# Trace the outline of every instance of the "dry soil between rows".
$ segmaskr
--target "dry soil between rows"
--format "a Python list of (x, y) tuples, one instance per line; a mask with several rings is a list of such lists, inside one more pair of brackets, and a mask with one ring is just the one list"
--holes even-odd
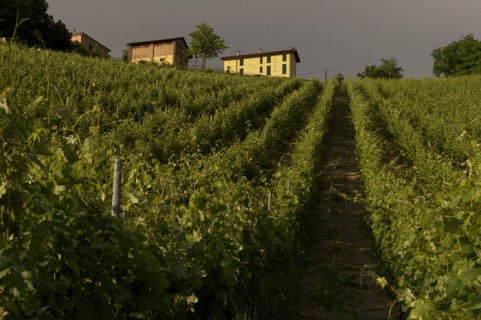
[(322, 169), (321, 188), (312, 223), (306, 233), (307, 247), (299, 290), (299, 302), (297, 306), (297, 319), (390, 319), (401, 319), (397, 305), (389, 312), (395, 299), (387, 289), (382, 289), (376, 285), (375, 279), (380, 274), (368, 229), (363, 221), (365, 213), (362, 203), (351, 198), (363, 199), (363, 188), (359, 168), (355, 154), (355, 131), (351, 116), (347, 95), (342, 90), (335, 94), (326, 146), (326, 152)]

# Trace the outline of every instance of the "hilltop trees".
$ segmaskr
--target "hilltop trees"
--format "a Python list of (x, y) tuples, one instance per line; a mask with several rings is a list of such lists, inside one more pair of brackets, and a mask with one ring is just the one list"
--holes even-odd
[(399, 79), (403, 77), (402, 73), (403, 69), (397, 65), (397, 59), (392, 58), (388, 60), (385, 59), (381, 59), (383, 63), (379, 66), (373, 65), (365, 65), (365, 69), (362, 73), (358, 73), (357, 76), (362, 79), (365, 78), (374, 78), (395, 79)]
[(440, 47), (434, 50), (431, 55), (434, 60), (433, 69), (433, 73), (436, 77), (445, 76), (453, 76), (460, 75), (477, 74), (481, 73), (481, 42), (475, 39), (471, 33), (458, 41), (455, 41), (444, 47)]
[[(59, 21), (54, 21), (53, 17), (47, 14), (48, 4), (45, 0), (0, 0), (0, 37), (12, 38), (16, 28), (16, 41), (32, 46), (44, 47), (57, 50), (70, 50), (71, 46), (70, 33), (63, 22)], [(20, 20), (23, 23), (19, 24)]]
[(213, 27), (208, 26), (205, 22), (196, 26), (197, 30), (191, 33), (190, 34), (191, 38), (191, 42), (187, 51), (187, 55), (200, 59), (201, 61), (202, 68), (206, 68), (205, 67), (206, 60), (211, 59), (217, 57), (219, 53), (223, 52), (227, 47), (224, 40), (214, 33)]

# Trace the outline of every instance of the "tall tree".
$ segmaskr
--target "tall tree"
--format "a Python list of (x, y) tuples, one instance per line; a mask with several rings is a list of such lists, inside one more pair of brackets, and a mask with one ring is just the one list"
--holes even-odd
[(380, 66), (372, 65), (365, 65), (365, 69), (362, 73), (358, 73), (357, 76), (360, 78), (374, 78), (395, 79), (399, 79), (403, 77), (402, 73), (403, 69), (397, 65), (397, 59), (392, 58), (388, 60), (381, 58), (382, 62)]
[(191, 33), (190, 34), (191, 38), (191, 42), (187, 51), (187, 55), (197, 58), (201, 60), (202, 68), (206, 68), (205, 67), (206, 60), (211, 59), (216, 57), (227, 48), (225, 41), (215, 34), (213, 28), (209, 26), (205, 23), (203, 23), (196, 26), (197, 30)]
[[(71, 46), (70, 33), (62, 21), (55, 21), (54, 18), (47, 13), (48, 7), (46, 0), (0, 0), (0, 37), (11, 38), (16, 30), (16, 40), (29, 46), (36, 46), (49, 48), (57, 50), (70, 50)], [(17, 25), (19, 21), (24, 21), (19, 25)]]
[(472, 34), (465, 36), (463, 36), (461, 40), (453, 42), (444, 47), (441, 47), (434, 49), (431, 55), (434, 61), (433, 66), (433, 73), (436, 77), (475, 74), (481, 74), (481, 42), (475, 39)]

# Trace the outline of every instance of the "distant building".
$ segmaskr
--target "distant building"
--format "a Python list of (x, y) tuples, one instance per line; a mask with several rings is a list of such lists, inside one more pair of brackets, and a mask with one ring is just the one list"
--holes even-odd
[(229, 56), (220, 58), (224, 61), (224, 70), (225, 72), (249, 75), (259, 75), (277, 77), (287, 77), (291, 78), (296, 76), (296, 64), (300, 62), (299, 54), (295, 48), (288, 50), (265, 52), (259, 49), (258, 53), (241, 55), (239, 51), (236, 56)]
[(71, 37), (71, 41), (80, 43), (83, 48), (88, 51), (96, 51), (102, 55), (103, 56), (108, 56), (111, 50), (85, 33), (81, 32), (82, 33), (74, 33)]
[(189, 48), (183, 36), (177, 38), (165, 39), (146, 41), (134, 42), (128, 43), (129, 61), (136, 63), (143, 61), (147, 62), (172, 65), (174, 66), (187, 67), (189, 59), (185, 51)]

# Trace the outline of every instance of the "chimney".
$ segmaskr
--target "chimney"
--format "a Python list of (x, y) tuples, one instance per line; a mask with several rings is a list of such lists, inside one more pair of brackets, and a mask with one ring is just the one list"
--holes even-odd
[(262, 48), (259, 48), (258, 51), (258, 53), (262, 53)]
[(240, 56), (240, 51), (237, 51), (237, 56)]

